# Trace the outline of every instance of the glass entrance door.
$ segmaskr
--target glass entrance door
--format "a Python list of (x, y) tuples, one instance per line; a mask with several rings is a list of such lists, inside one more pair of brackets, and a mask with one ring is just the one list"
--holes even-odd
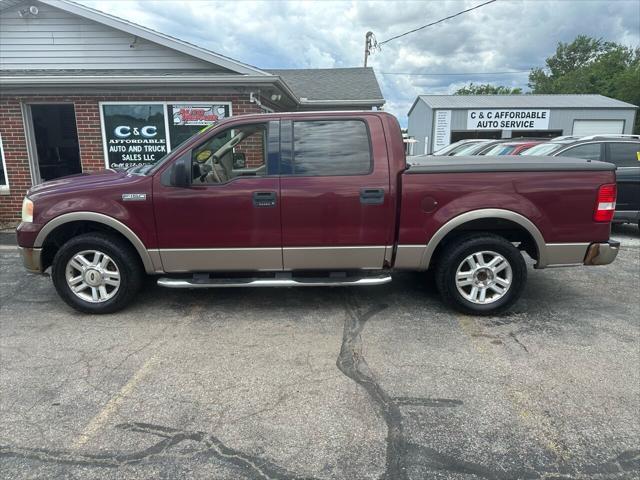
[(31, 148), (33, 181), (38, 183), (82, 172), (74, 105), (70, 104), (32, 104), (28, 106), (29, 110), (31, 127)]

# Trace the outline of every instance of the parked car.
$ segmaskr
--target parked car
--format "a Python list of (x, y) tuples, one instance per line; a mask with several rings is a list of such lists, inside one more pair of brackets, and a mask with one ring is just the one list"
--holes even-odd
[(482, 143), (492, 141), (489, 139), (464, 139), (453, 143), (431, 154), (435, 156), (448, 156), (453, 155), (457, 152), (472, 145), (477, 145)]
[[(427, 165), (407, 168), (399, 123), (385, 112), (297, 112), (232, 117), (184, 142), (159, 162), (125, 172), (110, 170), (58, 179), (31, 188), (23, 202), (22, 222), (16, 231), (26, 269), (42, 273), (50, 267), (53, 284), (64, 302), (85, 313), (109, 313), (124, 307), (140, 289), (144, 274), (158, 275), (157, 284), (171, 288), (212, 288), (216, 287), (376, 285), (390, 282), (393, 271), (434, 269), (437, 287), (444, 301), (465, 313), (494, 314), (510, 307), (523, 291), (528, 273), (522, 251), (534, 259), (536, 268), (564, 265), (604, 265), (615, 260), (620, 243), (608, 240), (615, 196), (615, 168), (612, 164), (568, 158), (561, 160), (533, 157), (436, 157)], [(233, 161), (240, 153), (245, 160), (241, 167)]]
[(502, 145), (503, 143), (520, 141), (521, 140), (529, 141), (532, 139), (510, 138), (500, 138), (486, 141), (482, 143), (477, 143), (466, 147), (457, 151), (452, 155), (456, 156), (477, 155), (484, 155), (490, 150), (494, 147), (498, 145)]
[(485, 142), (472, 144), (465, 147), (457, 151), (452, 154), (454, 156), (463, 156), (480, 155), (482, 151), (487, 151), (495, 146), (503, 143), (509, 139), (496, 139), (488, 141)]
[(613, 221), (617, 223), (636, 223), (640, 226), (640, 135), (596, 135), (585, 137), (564, 137), (560, 139), (554, 139), (550, 142), (538, 145), (522, 153), (522, 155), (536, 155), (574, 157), (592, 160), (611, 162), (617, 166), (617, 187), (618, 193), (615, 214)]
[(509, 155), (519, 155), (523, 152), (539, 144), (544, 142), (537, 139), (537, 141), (525, 141), (505, 142), (494, 146), (488, 150), (482, 153), (482, 155), (492, 156)]

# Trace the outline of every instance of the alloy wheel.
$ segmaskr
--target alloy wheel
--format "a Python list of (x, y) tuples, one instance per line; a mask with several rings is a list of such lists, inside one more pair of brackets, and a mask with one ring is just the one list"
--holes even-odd
[(456, 271), (455, 281), (458, 292), (467, 300), (475, 304), (483, 305), (496, 302), (506, 294), (510, 288), (513, 280), (513, 273), (510, 263), (501, 255), (493, 251), (480, 251), (467, 256), (459, 265)]
[(68, 287), (78, 298), (90, 303), (99, 303), (104, 302), (114, 297), (120, 288), (121, 280), (120, 270), (112, 258), (103, 252), (95, 250), (85, 250), (76, 254), (68, 261), (65, 271), (65, 276)]

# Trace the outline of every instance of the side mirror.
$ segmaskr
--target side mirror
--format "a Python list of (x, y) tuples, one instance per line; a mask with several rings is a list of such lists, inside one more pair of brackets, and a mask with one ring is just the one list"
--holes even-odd
[(180, 187), (185, 188), (190, 186), (191, 180), (191, 170), (187, 164), (189, 163), (190, 157), (189, 155), (184, 155), (176, 161), (172, 166), (170, 170), (170, 185), (176, 187)]

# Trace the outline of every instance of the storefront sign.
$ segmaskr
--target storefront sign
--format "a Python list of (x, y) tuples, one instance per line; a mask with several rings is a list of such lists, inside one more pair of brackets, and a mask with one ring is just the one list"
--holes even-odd
[(467, 118), (467, 130), (547, 130), (549, 126), (550, 110), (526, 109), (497, 109), (495, 110), (469, 110)]
[(228, 115), (228, 106), (224, 105), (191, 106), (189, 105), (172, 105), (173, 125), (211, 125)]
[(109, 168), (125, 169), (131, 167), (154, 163), (168, 152), (167, 139), (165, 125), (164, 106), (159, 104), (104, 104), (102, 108), (105, 146)]
[(174, 148), (194, 135), (200, 132), (204, 128), (209, 127), (221, 120), (230, 116), (230, 104), (216, 103), (218, 104), (196, 103), (190, 104), (168, 104), (168, 118), (171, 119), (169, 123), (169, 132), (171, 148)]
[(433, 151), (436, 151), (450, 144), (451, 134), (451, 110), (437, 110), (435, 114), (434, 139)]

